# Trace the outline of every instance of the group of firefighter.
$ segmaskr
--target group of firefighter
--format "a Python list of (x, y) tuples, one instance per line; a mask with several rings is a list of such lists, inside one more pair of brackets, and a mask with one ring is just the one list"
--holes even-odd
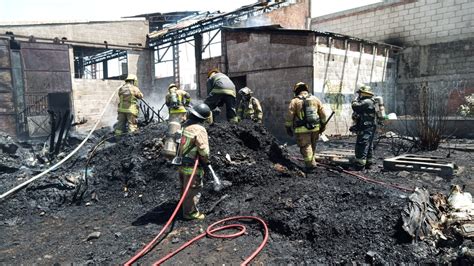
[[(251, 88), (245, 87), (239, 90), (240, 102), (236, 103), (236, 87), (228, 76), (220, 72), (216, 67), (208, 71), (207, 89), (208, 95), (204, 102), (191, 107), (191, 96), (176, 84), (169, 85), (165, 101), (169, 111), (168, 127), (163, 150), (164, 154), (170, 157), (175, 156), (180, 158), (179, 175), (182, 187), (182, 193), (192, 174), (195, 161), (199, 159), (199, 164), (192, 184), (182, 205), (183, 217), (190, 220), (196, 219), (201, 220), (205, 217), (196, 207), (199, 200), (205, 166), (209, 163), (209, 147), (208, 134), (203, 123), (214, 124), (214, 117), (213, 112), (216, 108), (225, 106), (227, 122), (236, 123), (246, 119), (259, 123), (263, 123), (263, 113), (261, 105), (258, 99), (254, 97)], [(316, 143), (320, 135), (326, 130), (327, 118), (321, 101), (315, 96), (311, 94), (308, 85), (302, 82), (297, 82), (293, 88), (294, 96), (289, 105), (285, 123), (286, 132), (291, 137), (295, 136), (297, 144), (303, 157), (305, 165), (305, 170), (310, 171), (316, 167), (315, 154)], [(379, 110), (383, 108), (383, 102), (377, 101), (372, 90), (369, 86), (363, 85), (357, 91), (358, 97), (352, 101), (353, 118), (354, 124), (349, 130), (357, 134), (355, 149), (355, 159), (352, 166), (353, 170), (362, 170), (371, 167), (373, 156), (373, 141), (377, 125), (382, 123), (384, 118)], [(137, 85), (137, 77), (133, 75), (128, 75), (123, 86), (119, 90), (118, 122), (115, 126), (115, 135), (120, 136), (124, 131), (127, 123), (129, 132), (137, 132), (138, 101), (143, 95)]]

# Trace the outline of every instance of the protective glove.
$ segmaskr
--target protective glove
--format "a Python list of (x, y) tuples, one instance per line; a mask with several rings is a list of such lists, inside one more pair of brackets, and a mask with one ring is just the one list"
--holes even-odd
[(293, 131), (291, 127), (286, 127), (286, 131), (289, 136), (292, 137), (293, 135)]

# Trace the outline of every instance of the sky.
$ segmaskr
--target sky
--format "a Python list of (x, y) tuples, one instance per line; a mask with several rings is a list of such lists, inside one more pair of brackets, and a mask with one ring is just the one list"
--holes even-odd
[[(0, 22), (11, 21), (62, 21), (87, 20), (91, 21), (96, 20), (116, 20), (122, 17), (148, 13), (182, 11), (218, 11), (226, 12), (234, 10), (241, 6), (251, 4), (257, 2), (257, 0), (132, 0), (55, 0), (0, 0)], [(312, 16), (314, 17), (378, 2), (382, 0), (312, 0)]]

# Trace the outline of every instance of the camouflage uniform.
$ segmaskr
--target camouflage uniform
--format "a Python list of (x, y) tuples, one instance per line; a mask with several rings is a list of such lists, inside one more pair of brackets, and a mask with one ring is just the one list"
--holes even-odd
[(138, 100), (143, 98), (143, 95), (139, 88), (131, 83), (127, 82), (120, 88), (118, 93), (119, 99), (117, 123), (115, 126), (115, 135), (120, 136), (125, 131), (125, 127), (128, 122), (128, 126), (129, 132), (134, 132), (138, 130), (137, 123), (137, 118), (139, 113)]

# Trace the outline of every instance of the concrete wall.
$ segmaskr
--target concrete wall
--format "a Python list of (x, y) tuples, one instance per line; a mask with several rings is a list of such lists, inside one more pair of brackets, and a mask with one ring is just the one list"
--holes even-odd
[(16, 126), (15, 111), (13, 95), (12, 75), (11, 70), (11, 65), (9, 45), (7, 40), (0, 40), (0, 131), (5, 132), (8, 134), (15, 136), (16, 134)]
[(474, 1), (470, 0), (385, 0), (384, 2), (336, 13), (314, 18), (312, 20), (311, 28), (315, 30), (330, 31), (360, 37), (360, 38), (384, 42), (403, 46), (422, 45), (444, 42), (474, 37)]
[(394, 111), (396, 88), (396, 62), (393, 57), (395, 56), (389, 48), (385, 46), (364, 44), (356, 41), (351, 41), (345, 42), (341, 39), (329, 39), (326, 37), (317, 37), (317, 45), (315, 46), (314, 63), (315, 68), (314, 73), (314, 94), (324, 102), (328, 115), (332, 109), (335, 113), (327, 127), (327, 134), (340, 135), (345, 135), (349, 134), (348, 128), (353, 124), (351, 119), (352, 109), (350, 103), (354, 99), (355, 91), (363, 84), (370, 85), (376, 94), (384, 97), (387, 111)]
[(400, 57), (399, 69), (398, 72), (399, 78), (397, 82), (399, 91), (399, 100), (397, 103), (397, 111), (402, 114), (410, 114), (416, 111), (419, 105), (419, 90), (423, 84), (435, 91), (440, 105), (443, 104), (447, 105), (446, 110), (447, 114), (454, 115), (461, 104), (465, 103), (464, 96), (474, 93), (474, 38), (446, 43), (433, 44), (425, 46), (417, 46), (404, 49)]
[(144, 20), (126, 20), (122, 21), (89, 22), (67, 23), (32, 24), (18, 25), (0, 25), (0, 32), (12, 31), (15, 35), (24, 35), (28, 36), (32, 35), (36, 37), (47, 38), (60, 38), (65, 37), (69, 40), (85, 42), (102, 43), (106, 40), (108, 44), (125, 45), (129, 45), (129, 43), (139, 43), (145, 48), (146, 36), (148, 32), (148, 22)]
[[(111, 95), (117, 88), (123, 84), (123, 81), (113, 80), (102, 80), (80, 79), (73, 79), (73, 101), (75, 120), (78, 121), (83, 119), (88, 120), (86, 124), (76, 127), (81, 133), (91, 129), (96, 122), (105, 106), (105, 104)], [(115, 96), (112, 101), (98, 127), (108, 126), (112, 127), (116, 121), (117, 115), (118, 96)]]
[(223, 38), (225, 43), (223, 56), (203, 61), (201, 65), (201, 87), (205, 88), (206, 73), (209, 68), (219, 66), (227, 70), (227, 74), (231, 77), (245, 77), (247, 86), (253, 90), (256, 97), (261, 100), (264, 111), (264, 123), (275, 135), (284, 140), (288, 140), (284, 128), (284, 122), (289, 102), (293, 97), (292, 88), (295, 83), (302, 81), (309, 85), (315, 95), (321, 99), (325, 105), (328, 115), (331, 109), (336, 110), (336, 115), (328, 126), (328, 134), (348, 134), (348, 128), (351, 124), (351, 112), (350, 103), (357, 85), (364, 84), (372, 85), (377, 94), (384, 96), (388, 110), (394, 109), (396, 69), (396, 56), (390, 47), (382, 44), (370, 44), (364, 41), (356, 40), (351, 40), (346, 43), (344, 38), (310, 31), (245, 29), (225, 30)]
[(312, 87), (313, 83), (313, 64), (314, 36), (311, 32), (303, 31), (276, 31), (271, 33), (266, 31), (235, 31), (226, 32), (227, 47), (226, 51), (228, 64), (228, 73), (230, 77), (241, 76), (246, 76), (247, 86), (253, 90), (257, 98), (261, 101), (264, 112), (264, 123), (277, 137), (285, 137), (284, 120), (289, 102), (292, 98), (292, 88), (295, 83), (300, 81), (305, 82)]

